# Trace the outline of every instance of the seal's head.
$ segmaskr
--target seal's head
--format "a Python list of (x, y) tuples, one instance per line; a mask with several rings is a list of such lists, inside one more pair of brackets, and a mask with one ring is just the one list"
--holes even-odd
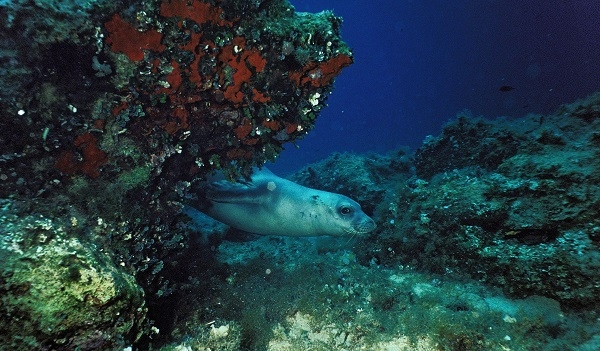
[(329, 205), (330, 207), (330, 214), (329, 219), (330, 225), (325, 228), (329, 230), (327, 235), (340, 236), (350, 236), (366, 234), (372, 231), (376, 228), (375, 222), (363, 212), (359, 204), (353, 200), (343, 195), (337, 194), (330, 194), (329, 199), (334, 201)]

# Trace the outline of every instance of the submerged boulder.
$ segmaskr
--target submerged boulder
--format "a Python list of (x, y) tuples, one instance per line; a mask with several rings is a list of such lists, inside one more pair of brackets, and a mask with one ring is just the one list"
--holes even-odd
[(146, 313), (143, 290), (136, 282), (134, 276), (118, 266), (109, 253), (100, 251), (90, 242), (76, 235), (80, 230), (76, 223), (58, 219), (51, 219), (41, 215), (27, 214), (18, 210), (18, 205), (9, 201), (2, 201), (0, 215), (0, 257), (2, 264), (0, 268), (0, 313), (3, 317), (0, 321), (0, 343), (3, 349), (70, 349), (91, 350), (124, 347), (138, 338)]
[(376, 245), (363, 254), (363, 259), (390, 265), (400, 262), (421, 267), (440, 274), (456, 274), (468, 276), (502, 287), (507, 294), (519, 297), (535, 294), (553, 298), (574, 309), (599, 304), (600, 286), (592, 282), (600, 280), (599, 238), (600, 226), (600, 167), (598, 135), (600, 120), (594, 114), (600, 104), (600, 93), (562, 108), (552, 115), (531, 115), (520, 119), (487, 121), (460, 117), (445, 128), (442, 135), (427, 142), (415, 154), (416, 177), (396, 186), (398, 193), (394, 201), (380, 204), (378, 208), (382, 224)]

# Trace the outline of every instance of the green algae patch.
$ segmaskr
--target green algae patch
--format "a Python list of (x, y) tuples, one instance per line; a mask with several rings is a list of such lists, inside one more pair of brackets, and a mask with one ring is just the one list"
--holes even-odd
[(4, 317), (0, 322), (0, 344), (9, 349), (74, 348), (88, 349), (114, 347), (137, 339), (136, 334), (145, 313), (142, 291), (132, 276), (113, 264), (108, 255), (90, 244), (69, 235), (69, 224), (35, 215), (20, 216), (7, 210), (2, 212), (0, 219), (0, 256), (2, 263), (0, 270), (0, 293), (1, 297), (0, 312)]

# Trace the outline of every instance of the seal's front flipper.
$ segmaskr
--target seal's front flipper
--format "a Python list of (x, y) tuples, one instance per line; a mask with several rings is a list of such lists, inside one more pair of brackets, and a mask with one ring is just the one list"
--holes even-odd
[(205, 194), (206, 198), (212, 201), (222, 203), (261, 203), (263, 197), (262, 195), (263, 191), (257, 187), (251, 182), (242, 182), (235, 183), (223, 180), (225, 181), (214, 182), (207, 185)]
[(277, 177), (264, 166), (262, 169), (254, 168), (254, 171), (250, 179), (239, 179), (235, 182), (224, 180), (218, 180), (210, 182), (206, 185), (204, 190), (205, 198), (214, 202), (225, 203), (254, 204), (258, 204), (268, 200), (264, 197), (268, 194), (265, 187), (265, 178), (275, 178)]

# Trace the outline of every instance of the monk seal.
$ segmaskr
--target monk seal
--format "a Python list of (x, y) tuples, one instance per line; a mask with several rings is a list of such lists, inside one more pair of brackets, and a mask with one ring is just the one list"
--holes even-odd
[(232, 182), (225, 180), (209, 181), (201, 186), (200, 196), (204, 198), (203, 205), (196, 208), (211, 217), (234, 228), (261, 235), (304, 236), (352, 236), (368, 233), (376, 228), (375, 222), (362, 211), (358, 203), (343, 195), (309, 188), (279, 177), (264, 167), (260, 170), (256, 169), (248, 181)]

